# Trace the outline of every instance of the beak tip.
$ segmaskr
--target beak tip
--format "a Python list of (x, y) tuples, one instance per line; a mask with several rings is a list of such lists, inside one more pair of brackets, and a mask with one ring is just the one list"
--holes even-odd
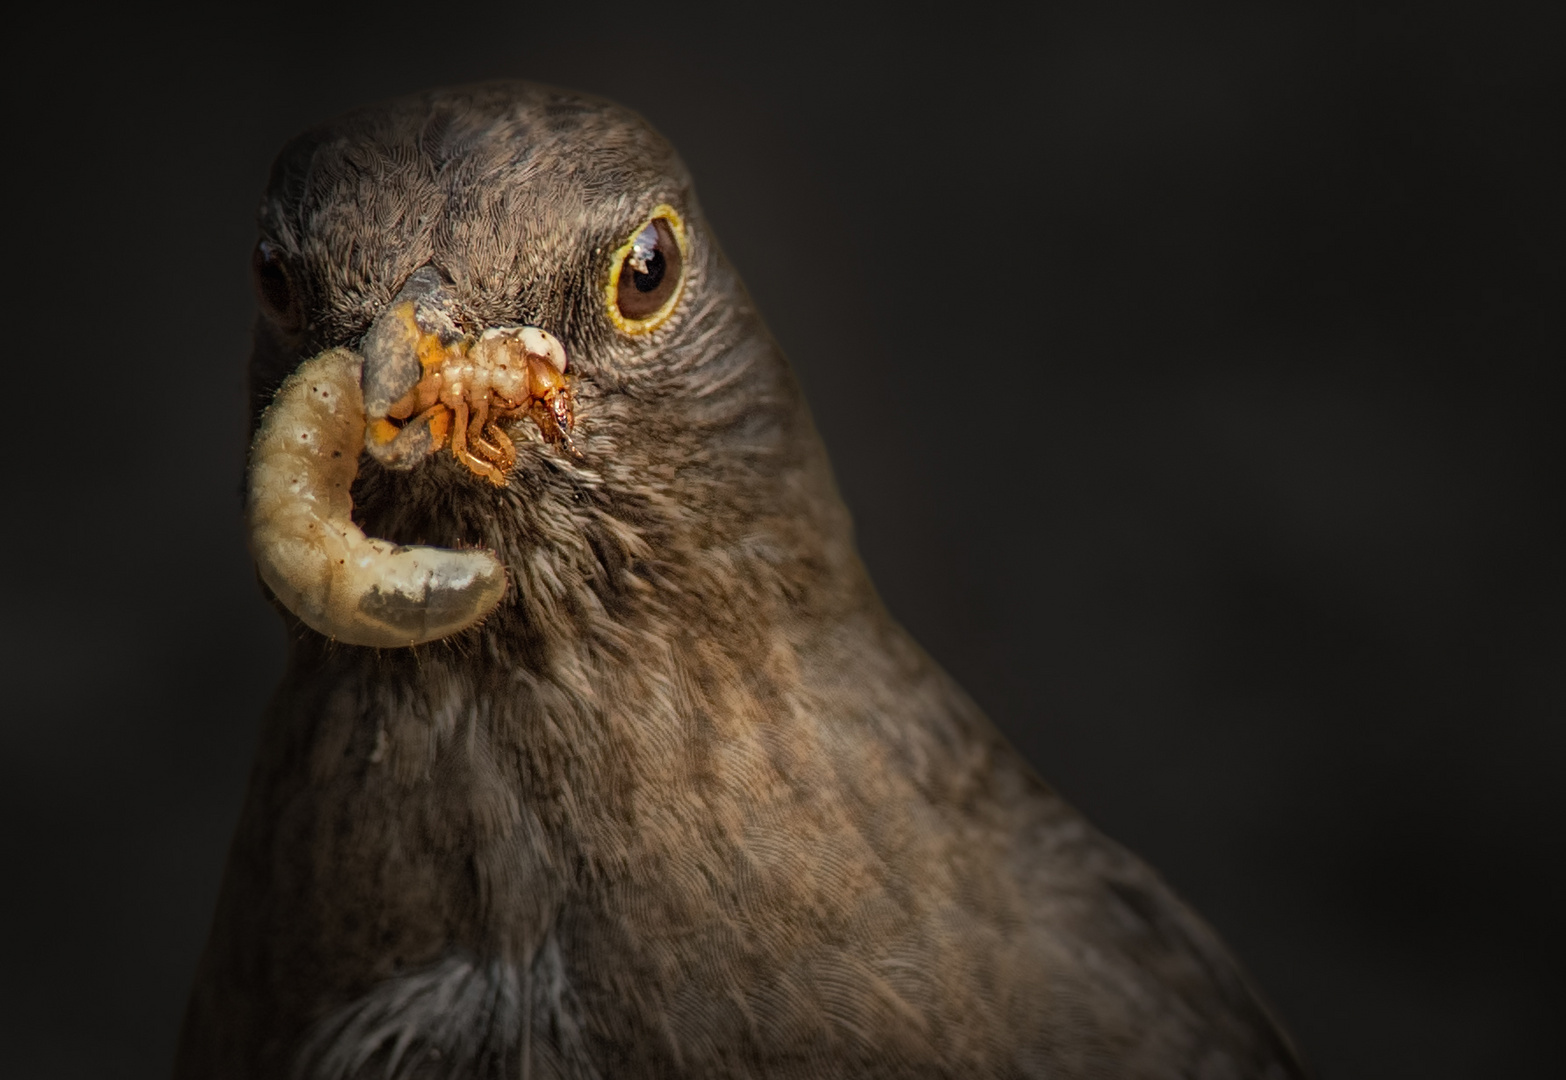
[(414, 388), (424, 374), (418, 353), (422, 337), (433, 334), (445, 347), (463, 338), (456, 322), (457, 307), (445, 280), (433, 266), (425, 265), (414, 272), (384, 310), (379, 313), (363, 337), (360, 350), (364, 358), (362, 385), (367, 420), (383, 419), (392, 405)]

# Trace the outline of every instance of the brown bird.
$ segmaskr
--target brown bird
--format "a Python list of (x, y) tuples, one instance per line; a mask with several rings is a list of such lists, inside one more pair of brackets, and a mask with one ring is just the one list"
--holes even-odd
[(357, 112), (298, 137), (278, 157), (260, 210), (255, 269), (261, 307), (251, 371), (258, 421), (247, 496), (253, 553), (292, 633), (289, 666), (271, 707), (180, 1043), (177, 1077), (563, 1077), (951, 1077), (1303, 1077), (1296, 1053), (1214, 934), (1141, 862), (1091, 827), (1044, 784), (956, 685), (885, 612), (854, 549), (850, 520), (790, 369), (704, 222), (684, 165), (644, 120), (603, 101), (518, 82), (437, 91)]

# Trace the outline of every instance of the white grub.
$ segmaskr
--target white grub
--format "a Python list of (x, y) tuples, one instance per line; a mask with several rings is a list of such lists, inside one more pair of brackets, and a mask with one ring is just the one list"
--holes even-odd
[(262, 419), (250, 451), (247, 510), (250, 546), (262, 579), (288, 609), (318, 632), (348, 644), (381, 647), (405, 647), (446, 637), (478, 623), (496, 606), (505, 590), (505, 570), (489, 551), (402, 546), (368, 536), (351, 521), (351, 490), (364, 437), (364, 410), (360, 382), (361, 357), (348, 349), (333, 349), (308, 360), (284, 382)]

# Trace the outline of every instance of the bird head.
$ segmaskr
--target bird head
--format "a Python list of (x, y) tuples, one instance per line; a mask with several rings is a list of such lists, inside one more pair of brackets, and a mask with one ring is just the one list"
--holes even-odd
[[(364, 645), (411, 645), (483, 628), (499, 636), (583, 636), (640, 612), (703, 619), (819, 589), (857, 565), (829, 469), (790, 371), (705, 224), (687, 170), (670, 147), (640, 116), (606, 102), (523, 83), (500, 83), (428, 93), (349, 114), (298, 137), (277, 157), (261, 207), (253, 267), (261, 310), (250, 374), (258, 426), (250, 478), (252, 544), (265, 579), (285, 606), (326, 637)], [(272, 557), (266, 529), (315, 553), (303, 568)], [(437, 551), (396, 571), (387, 559), (413, 546)], [(300, 417), (309, 408), (330, 428), (301, 436)], [(392, 629), (360, 632), (352, 625), (370, 610)], [(317, 550), (316, 536), (341, 528), (344, 547)], [(307, 367), (312, 358), (337, 357), (338, 375)], [(332, 522), (310, 516), (336, 498)], [(265, 472), (265, 461), (286, 459), (289, 468)], [(357, 585), (340, 577), (357, 564)], [(302, 437), (316, 456), (299, 458)]]

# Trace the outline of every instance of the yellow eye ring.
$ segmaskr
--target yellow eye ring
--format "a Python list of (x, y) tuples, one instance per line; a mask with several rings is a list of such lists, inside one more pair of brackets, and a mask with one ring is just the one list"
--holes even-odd
[[(688, 249), (688, 242), (683, 220), (677, 211), (666, 203), (655, 208), (630, 236), (610, 257), (604, 295), (606, 311), (618, 329), (631, 336), (645, 334), (664, 322), (676, 307), (683, 292)], [(650, 250), (657, 254), (658, 248), (646, 245), (670, 237), (674, 240), (677, 251), (659, 255), (658, 275), (651, 286), (645, 287), (649, 277), (636, 271), (634, 291), (630, 279), (621, 280), (634, 252), (638, 252), (638, 240), (644, 243), (643, 256)], [(644, 314), (627, 315), (622, 309), (622, 302), (641, 299), (635, 290), (652, 294), (645, 299), (660, 299), (657, 309)], [(666, 259), (675, 264), (668, 268), (671, 281), (665, 282), (663, 276)], [(667, 296), (657, 297), (658, 292), (665, 292)]]

